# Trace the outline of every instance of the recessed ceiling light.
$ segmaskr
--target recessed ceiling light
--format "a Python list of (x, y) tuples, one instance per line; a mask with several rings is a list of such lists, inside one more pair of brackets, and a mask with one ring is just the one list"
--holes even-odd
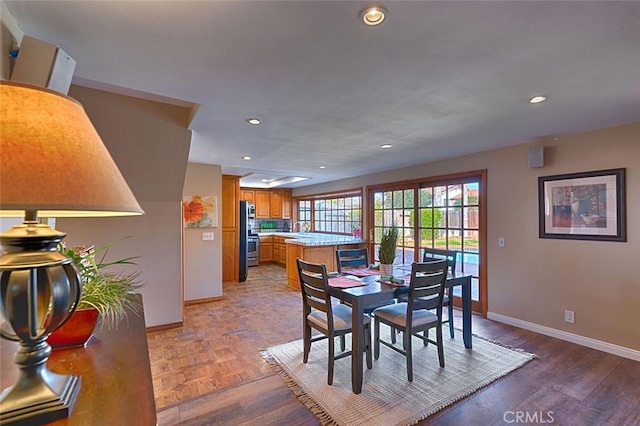
[(390, 144), (384, 144), (379, 148), (384, 149), (388, 149), (392, 148), (392, 145)]
[(247, 161), (251, 160), (251, 157), (249, 156), (245, 156), (243, 157), (242, 158), (242, 159)]
[(250, 118), (246, 120), (249, 124), (256, 125), (260, 125), (262, 123), (260, 119), (256, 118)]
[(320, 169), (324, 169), (327, 167), (325, 166), (319, 166)]
[(546, 100), (546, 97), (544, 96), (536, 96), (529, 99), (529, 103), (534, 104), (540, 103)]
[(377, 7), (372, 7), (364, 9), (361, 13), (361, 17), (364, 23), (369, 26), (376, 26), (382, 23), (386, 16), (387, 12), (384, 8), (375, 6)]

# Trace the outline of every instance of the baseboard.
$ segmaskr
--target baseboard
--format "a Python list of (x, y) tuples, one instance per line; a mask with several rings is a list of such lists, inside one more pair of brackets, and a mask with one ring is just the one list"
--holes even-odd
[(183, 322), (181, 321), (179, 322), (171, 323), (148, 327), (146, 329), (147, 332), (151, 332), (169, 329), (181, 327), (183, 326)]
[(640, 361), (640, 351), (597, 340), (544, 326), (499, 314), (488, 311), (487, 318), (499, 322), (507, 324), (570, 342), (594, 349), (637, 361)]
[(216, 301), (223, 299), (223, 296), (216, 296), (218, 297), (203, 298), (199, 299), (185, 300), (184, 305), (186, 306), (204, 303)]

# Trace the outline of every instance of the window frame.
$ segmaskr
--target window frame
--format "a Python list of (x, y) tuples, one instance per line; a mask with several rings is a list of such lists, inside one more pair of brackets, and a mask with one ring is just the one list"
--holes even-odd
[[(310, 222), (310, 231), (317, 233), (337, 234), (344, 235), (353, 235), (353, 229), (362, 229), (363, 225), (363, 206), (364, 198), (362, 189), (350, 190), (333, 193), (319, 194), (296, 197), (296, 204), (297, 218), (299, 222)], [(348, 220), (346, 214), (340, 216), (339, 212), (355, 212), (356, 219)], [(353, 206), (354, 197), (359, 199), (357, 208), (346, 208), (347, 204)], [(325, 208), (319, 208), (319, 204), (324, 202)]]

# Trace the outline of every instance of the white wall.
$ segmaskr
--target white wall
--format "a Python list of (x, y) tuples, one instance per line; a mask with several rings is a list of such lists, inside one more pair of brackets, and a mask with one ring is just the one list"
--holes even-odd
[[(191, 301), (222, 296), (222, 242), (221, 219), (222, 189), (222, 166), (188, 163), (186, 177), (183, 192), (185, 196), (200, 195), (208, 195), (217, 197), (217, 204), (218, 226), (211, 228), (185, 228), (183, 245), (184, 251), (184, 295), (186, 301)], [(202, 232), (214, 232), (214, 241), (202, 241)]]

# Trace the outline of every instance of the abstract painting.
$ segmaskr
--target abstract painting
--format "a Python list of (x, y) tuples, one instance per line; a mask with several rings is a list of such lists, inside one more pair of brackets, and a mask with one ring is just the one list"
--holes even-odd
[(183, 196), (183, 208), (184, 228), (190, 228), (217, 227), (218, 223), (217, 222), (217, 197), (211, 196), (194, 195), (190, 196)]

